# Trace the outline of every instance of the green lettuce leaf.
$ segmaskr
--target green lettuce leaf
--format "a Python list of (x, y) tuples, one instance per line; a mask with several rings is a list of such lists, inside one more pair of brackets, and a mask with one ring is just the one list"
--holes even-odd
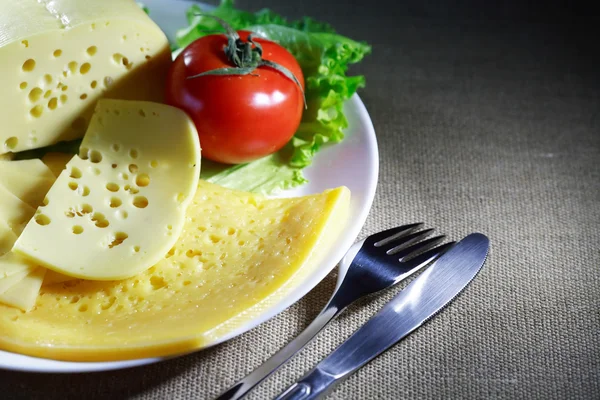
[(226, 21), (236, 30), (245, 29), (278, 43), (292, 53), (299, 63), (305, 75), (307, 108), (304, 112), (302, 121), (296, 134), (282, 151), (245, 165), (228, 166), (211, 163), (209, 168), (203, 161), (202, 178), (231, 188), (266, 193), (270, 193), (291, 188), (307, 182), (302, 173), (302, 169), (310, 165), (315, 155), (324, 145), (339, 142), (345, 137), (343, 131), (349, 126), (342, 106), (357, 90), (365, 85), (364, 76), (346, 76), (349, 65), (361, 61), (371, 50), (370, 46), (337, 34), (329, 24), (306, 17), (296, 21), (288, 21), (283, 17), (267, 9), (252, 13), (235, 9), (233, 0), (223, 0), (218, 7), (210, 11), (204, 11), (197, 5), (191, 6), (186, 13), (189, 26), (177, 32), (175, 47), (182, 48), (204, 35), (224, 31), (217, 21), (202, 14), (217, 16)]

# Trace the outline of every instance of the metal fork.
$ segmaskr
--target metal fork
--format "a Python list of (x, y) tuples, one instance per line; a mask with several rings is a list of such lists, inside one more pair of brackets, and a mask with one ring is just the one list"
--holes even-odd
[[(417, 223), (394, 228), (371, 235), (351, 248), (340, 264), (340, 276), (346, 263), (350, 262), (347, 272), (338, 284), (334, 293), (325, 307), (309, 326), (293, 340), (251, 373), (219, 396), (216, 400), (235, 399), (241, 398), (307, 345), (325, 326), (355, 301), (363, 297), (393, 286), (428, 264), (454, 244), (453, 242), (437, 246), (446, 237), (442, 235), (423, 240), (433, 233), (433, 229), (417, 231), (423, 224)], [(356, 255), (352, 259), (353, 248)]]

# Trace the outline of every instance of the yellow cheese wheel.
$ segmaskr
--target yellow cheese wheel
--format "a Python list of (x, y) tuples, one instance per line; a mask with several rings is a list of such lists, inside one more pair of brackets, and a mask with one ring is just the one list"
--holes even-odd
[(235, 191), (201, 181), (192, 204), (188, 210), (183, 233), (174, 247), (160, 263), (139, 275), (123, 281), (104, 282), (79, 280), (42, 287), (35, 307), (28, 314), (0, 304), (0, 349), (47, 358), (81, 361), (115, 360), (175, 354), (189, 351), (209, 345), (291, 291), (299, 279), (319, 267), (319, 262), (330, 249), (346, 222), (350, 193), (344, 187), (305, 197), (282, 199), (269, 199), (253, 194)]

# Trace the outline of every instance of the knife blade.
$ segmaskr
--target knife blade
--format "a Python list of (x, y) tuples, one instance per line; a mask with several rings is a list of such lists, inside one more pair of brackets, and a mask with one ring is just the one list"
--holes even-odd
[(489, 247), (489, 240), (484, 234), (474, 233), (464, 238), (443, 255), (389, 302), (374, 316), (311, 371), (278, 396), (276, 400), (305, 400), (318, 398), (326, 394), (332, 387), (381, 354), (428, 321), (456, 297), (474, 278), (485, 262)]

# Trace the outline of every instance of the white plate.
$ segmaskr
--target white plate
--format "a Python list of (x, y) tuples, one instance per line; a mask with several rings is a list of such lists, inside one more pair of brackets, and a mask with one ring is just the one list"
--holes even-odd
[[(350, 126), (342, 143), (327, 148), (318, 153), (312, 165), (305, 170), (305, 175), (310, 182), (306, 185), (286, 192), (281, 195), (287, 197), (321, 192), (326, 189), (344, 185), (351, 190), (352, 198), (348, 225), (327, 258), (320, 267), (286, 298), (243, 326), (220, 339), (218, 343), (224, 342), (253, 328), (281, 312), (296, 302), (316, 286), (336, 265), (356, 239), (366, 219), (374, 197), (378, 176), (378, 151), (374, 129), (368, 113), (362, 101), (355, 95), (347, 104), (345, 108)], [(38, 358), (0, 351), (0, 368), (14, 370), (37, 372), (86, 372), (112, 370), (144, 365), (161, 361), (168, 358), (151, 358), (114, 362), (64, 362)], [(191, 3), (187, 1), (145, 0), (144, 2), (150, 9), (150, 15), (172, 39), (176, 30), (186, 25), (185, 11)]]

